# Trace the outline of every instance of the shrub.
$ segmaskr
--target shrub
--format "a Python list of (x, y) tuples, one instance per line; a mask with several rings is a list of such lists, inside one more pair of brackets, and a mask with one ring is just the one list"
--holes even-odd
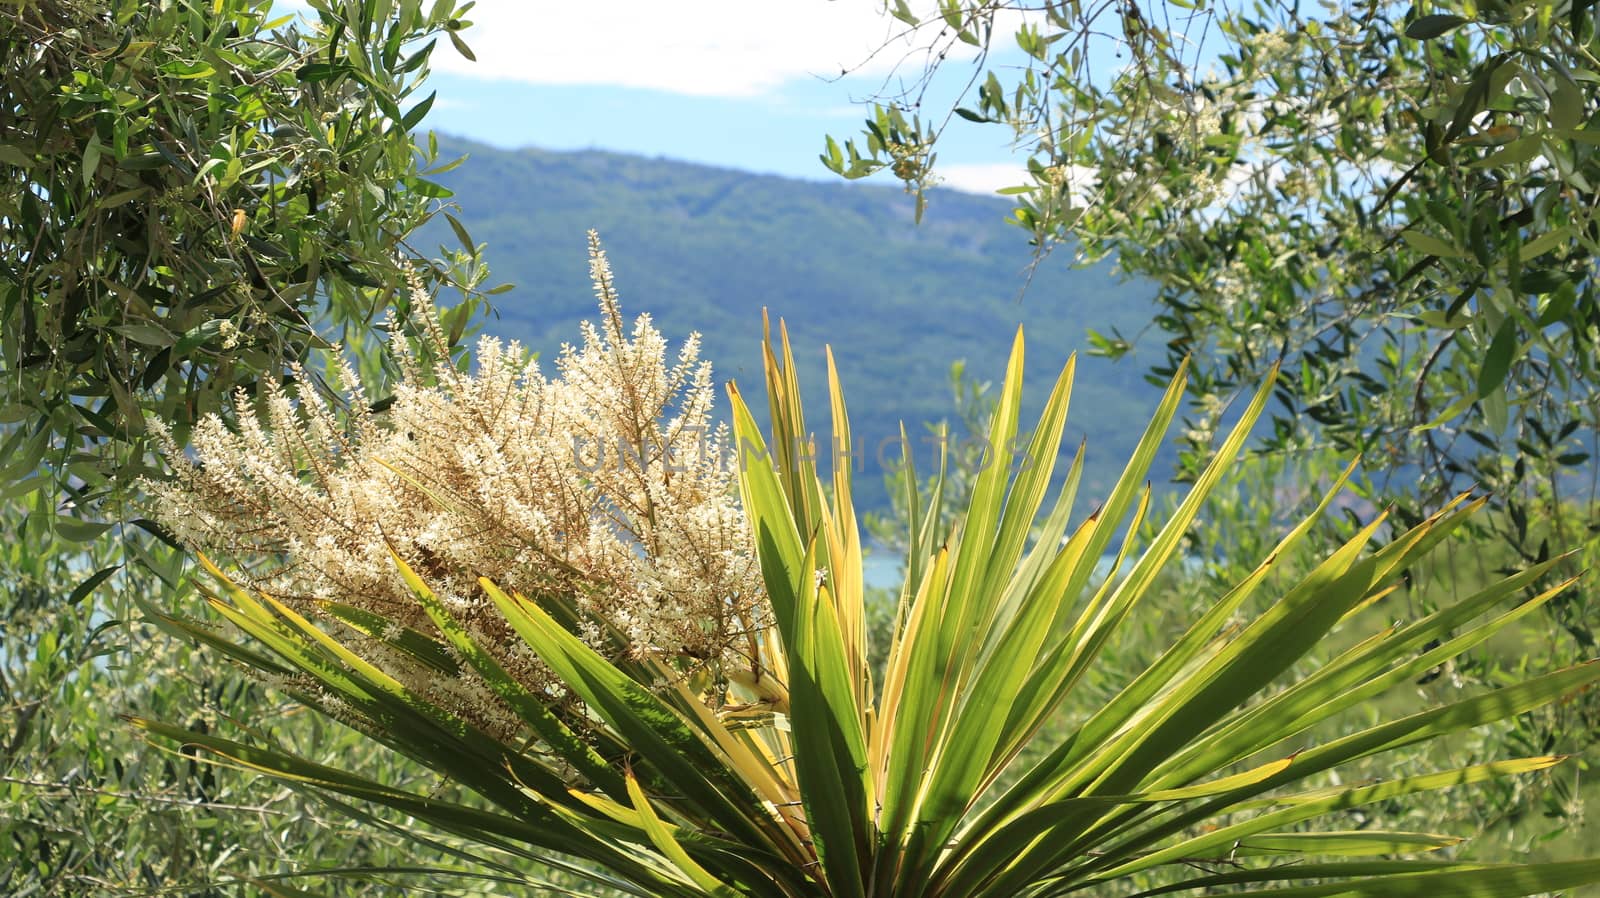
[[(744, 531), (725, 550), (757, 561), (765, 588), (735, 643), (754, 648), (716, 665), (688, 650), (643, 644), (625, 613), (654, 594), (622, 583), (614, 606), (591, 601), (588, 590), (618, 583), (575, 576), (553, 561), (524, 573), (483, 560), (542, 544), (506, 541), (484, 556), (443, 554), (409, 532), (358, 534), (359, 547), (387, 537), (394, 567), (409, 591), (367, 608), (246, 589), (206, 562), (219, 588), (210, 603), (235, 629), (216, 629), (151, 609), (172, 630), (194, 637), (476, 793), (479, 800), (453, 801), (391, 787), (359, 773), (146, 719), (139, 726), (247, 767), (390, 808), (490, 848), (577, 869), (605, 887), (637, 895), (876, 896), (1045, 896), (1120, 884), (1143, 895), (1234, 887), (1274, 895), (1523, 895), (1600, 880), (1600, 861), (1499, 866), (1414, 858), (1458, 841), (1438, 833), (1306, 829), (1308, 822), (1397, 797), (1549, 768), (1563, 759), (1549, 755), (1484, 762), (1375, 782), (1339, 782), (1339, 767), (1507, 718), (1558, 699), (1600, 679), (1600, 664), (1577, 665), (1332, 737), (1325, 728), (1536, 610), (1561, 587), (1519, 604), (1508, 601), (1555, 562), (1514, 575), (1444, 609), (1392, 626), (1309, 668), (1305, 658), (1335, 629), (1389, 610), (1381, 600), (1412, 565), (1482, 505), (1464, 496), (1380, 548), (1369, 548), (1381, 517), (1248, 616), (1254, 591), (1327, 510), (1343, 483), (1146, 667), (1098, 701), (1088, 684), (1106, 648), (1141, 612), (1208, 495), (1241, 450), (1271, 391), (1264, 385), (1169, 519), (1146, 531), (1149, 467), (1184, 392), (1178, 372), (1116, 488), (1088, 515), (1073, 514), (1082, 451), (1056, 483), (1072, 376), (1069, 359), (1017, 464), (988, 463), (948, 527), (938, 525), (944, 489), (933, 477), (928, 506), (909, 521), (907, 569), (881, 684), (869, 672), (859, 538), (847, 462), (823, 484), (786, 337), (766, 354), (770, 441), (730, 384)], [(356, 421), (360, 447), (387, 447), (369, 461), (396, 474), (384, 487), (450, 521), (470, 491), (435, 489), (431, 467), (405, 472), (403, 430)], [(1017, 441), (1024, 345), (1020, 332), (987, 435), (990, 447)], [(334, 425), (315, 407), (297, 421), (280, 402), (270, 446), (326, 445)], [(321, 503), (370, 456), (354, 448), (320, 459), (331, 471), (280, 488)], [(502, 728), (485, 724), (443, 697), (450, 684), (481, 683), (511, 715)], [(598, 498), (586, 507), (616, 535), (646, 533), (647, 508)], [(453, 435), (459, 447), (520, 439), (508, 416), (483, 416)], [(1065, 708), (1082, 721), (1060, 744), (1023, 756), (1023, 748)], [(849, 416), (830, 357), (833, 446), (849, 459)], [(487, 487), (471, 503), (485, 516), (517, 517), (511, 498)], [(643, 566), (676, 570), (681, 546), (654, 556), (643, 539), (631, 547)], [(672, 488), (667, 465), (639, 466), (645, 495)], [(202, 462), (241, 466), (229, 444), (202, 445)], [(292, 541), (270, 544), (290, 567), (311, 561)], [(602, 304), (613, 343), (620, 333), (602, 276)], [(651, 428), (671, 434), (674, 419), (652, 404)], [(1110, 576), (1095, 573), (1120, 533)], [(723, 620), (682, 606), (714, 633)], [(477, 378), (503, 369), (489, 350)]]
[[(360, 634), (360, 653), (414, 690), (501, 739), (514, 739), (523, 727), (512, 708), (479, 676), (425, 643), (434, 626), (390, 558), (393, 552), (412, 560), (466, 628), (522, 686), (549, 699), (571, 695), (522, 644), (475, 582), (483, 576), (520, 592), (564, 597), (589, 646), (610, 655), (652, 656), (687, 673), (758, 670), (758, 635), (767, 625), (760, 576), (726, 458), (727, 427), (712, 424), (712, 376), (692, 336), (669, 364), (666, 342), (645, 315), (626, 327), (605, 257), (594, 241), (591, 266), (599, 301), (600, 325), (585, 327), (583, 346), (565, 346), (550, 377), (516, 344), (480, 339), (476, 375), (427, 360), (451, 358), (447, 338), (434, 321), (426, 294), (414, 291), (425, 344), (414, 349), (396, 341), (404, 375), (380, 419), (358, 401), (344, 423), (317, 389), (265, 387), (261, 420), (247, 396), (238, 396), (236, 431), (214, 414), (195, 427), (193, 442), (201, 463), (182, 467), (174, 482), (148, 484), (155, 513), (179, 539), (250, 563), (247, 579), (301, 613), (320, 615)], [(360, 390), (358, 377), (345, 367), (344, 380)]]
[[(377, 310), (405, 299), (396, 257), (412, 260), (432, 283), (458, 286), (466, 299), (455, 318), (462, 324), (484, 303), (482, 259), (464, 228), (458, 231), (464, 251), (433, 261), (411, 244), (414, 232), (446, 209), (449, 191), (428, 179), (458, 164), (440, 157), (435, 141), (412, 138), (434, 103), (423, 91), (436, 41), (447, 36), (460, 48), (462, 3), (308, 0), (301, 12), (279, 15), (263, 0), (28, 0), (0, 4), (0, 367), (0, 480), (11, 499), (33, 490), (75, 493), (75, 516), (93, 519), (108, 491), (114, 502), (143, 468), (145, 417), (154, 414), (183, 436), (197, 417), (222, 405), (234, 389), (277, 378), (287, 363), (312, 357), (331, 329), (362, 341)], [(63, 535), (83, 530), (68, 517)]]

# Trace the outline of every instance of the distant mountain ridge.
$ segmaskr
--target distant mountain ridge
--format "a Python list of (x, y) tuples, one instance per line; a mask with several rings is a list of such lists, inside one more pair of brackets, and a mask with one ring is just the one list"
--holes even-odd
[[(1022, 232), (1003, 222), (1009, 206), (999, 199), (937, 191), (920, 226), (913, 223), (910, 199), (896, 188), (805, 181), (604, 152), (509, 151), (449, 138), (443, 149), (471, 158), (439, 180), (451, 189), (474, 238), (485, 243), (496, 281), (512, 281), (518, 288), (495, 299), (500, 318), (486, 322), (487, 331), (550, 355), (565, 341), (578, 340), (578, 322), (596, 315), (584, 251), (586, 230), (598, 229), (611, 260), (626, 315), (648, 312), (673, 343), (698, 330), (719, 380), (736, 379), (757, 400), (761, 395), (761, 309), (786, 323), (796, 354), (811, 426), (825, 432), (827, 419), (823, 346), (831, 344), (840, 368), (857, 444), (870, 447), (856, 489), (863, 505), (886, 506), (876, 449), (906, 422), (915, 439), (928, 423), (952, 416), (949, 366), (960, 358), (973, 376), (999, 383), (1017, 325), (1026, 327), (1025, 428), (1071, 351), (1086, 347), (1085, 328), (1138, 331), (1149, 318), (1151, 289), (1120, 282), (1107, 267), (1070, 271), (1066, 257), (1045, 260), (1021, 294), (1031, 256)], [(1069, 452), (1084, 435), (1090, 443), (1083, 494), (1101, 497), (1121, 468), (1158, 397), (1137, 361), (1113, 363), (1080, 355), (1068, 427)], [(442, 225), (423, 239), (449, 245), (456, 241)], [(935, 457), (929, 444), (916, 457), (926, 471)], [(1154, 473), (1165, 474), (1171, 459), (1163, 459)]]

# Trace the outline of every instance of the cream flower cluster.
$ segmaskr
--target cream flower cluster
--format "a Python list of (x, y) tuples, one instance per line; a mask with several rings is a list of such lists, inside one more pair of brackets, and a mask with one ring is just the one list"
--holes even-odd
[(727, 429), (713, 423), (714, 384), (695, 335), (669, 360), (667, 343), (645, 314), (625, 324), (605, 256), (591, 232), (591, 268), (601, 320), (584, 326), (581, 346), (564, 345), (549, 374), (516, 344), (485, 338), (477, 344), (475, 374), (448, 365), (447, 345), (425, 293), (413, 291), (423, 338), (413, 349), (394, 339), (403, 374), (385, 413), (366, 412), (358, 378), (346, 366), (341, 377), (357, 399), (342, 413), (298, 376), (289, 390), (266, 384), (259, 403), (238, 397), (236, 430), (214, 415), (193, 431), (194, 464), (181, 464), (173, 481), (149, 485), (156, 517), (191, 547), (228, 557), (244, 569), (251, 584), (303, 611), (316, 613), (332, 601), (379, 614), (390, 624), (365, 639), (364, 650), (432, 696), (508, 733), (516, 728), (483, 684), (467, 676), (452, 681), (409, 659), (395, 646), (400, 627), (430, 633), (431, 623), (396, 572), (391, 547), (448, 601), (459, 619), (530, 687), (556, 697), (552, 684), (476, 584), (479, 576), (556, 606), (576, 620), (589, 644), (615, 657), (653, 657), (686, 674), (715, 664), (751, 668), (769, 613), (736, 488)]

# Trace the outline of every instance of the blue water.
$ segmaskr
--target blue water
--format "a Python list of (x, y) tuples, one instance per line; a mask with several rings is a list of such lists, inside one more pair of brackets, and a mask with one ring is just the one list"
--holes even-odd
[(884, 588), (897, 590), (902, 585), (903, 571), (903, 560), (899, 557), (880, 550), (867, 555), (863, 562), (863, 573), (864, 585), (869, 588)]

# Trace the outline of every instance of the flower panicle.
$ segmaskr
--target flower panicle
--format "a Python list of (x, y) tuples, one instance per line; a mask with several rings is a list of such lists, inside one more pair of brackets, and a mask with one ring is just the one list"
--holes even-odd
[[(550, 375), (518, 344), (480, 339), (472, 373), (424, 360), (448, 360), (448, 343), (433, 304), (415, 279), (410, 300), (414, 338), (390, 341), (402, 375), (382, 416), (367, 412), (360, 375), (346, 362), (337, 366), (337, 386), (357, 399), (333, 402), (296, 368), (287, 387), (265, 382), (259, 400), (238, 397), (232, 425), (215, 415), (194, 428), (192, 463), (172, 444), (173, 480), (147, 484), (154, 517), (190, 546), (238, 563), (250, 583), (315, 616), (330, 601), (356, 606), (390, 622), (383, 636), (407, 629), (432, 633), (432, 622), (393, 566), (390, 547), (410, 563), (458, 616), (531, 690), (549, 692), (554, 679), (532, 658), (476, 583), (481, 575), (511, 590), (567, 603), (594, 647), (606, 652), (748, 666), (748, 633), (770, 626), (769, 612), (734, 480), (726, 428), (715, 421), (715, 390), (696, 335), (669, 357), (667, 341), (646, 315), (625, 328), (610, 267), (592, 232), (590, 265), (600, 314), (600, 326), (584, 325), (582, 345), (564, 347)], [(485, 685), (445, 684), (387, 638), (361, 641), (376, 663), (486, 725), (517, 726)]]

